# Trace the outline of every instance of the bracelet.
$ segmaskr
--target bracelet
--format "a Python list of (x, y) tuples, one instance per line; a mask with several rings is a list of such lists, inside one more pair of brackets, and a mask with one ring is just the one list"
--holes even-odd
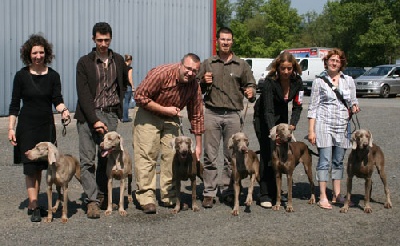
[(62, 114), (69, 109), (66, 107), (59, 113)]
[(13, 128), (9, 128), (8, 131), (13, 130), (14, 132), (14, 129)]

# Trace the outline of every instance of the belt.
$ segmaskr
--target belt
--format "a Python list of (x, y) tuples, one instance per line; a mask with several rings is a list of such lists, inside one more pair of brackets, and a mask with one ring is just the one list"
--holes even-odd
[(235, 110), (224, 108), (215, 108), (207, 106), (206, 107), (206, 108), (213, 112), (217, 114), (224, 115), (233, 113), (237, 113), (241, 111), (237, 110)]
[(119, 108), (118, 106), (110, 106), (108, 107), (100, 107), (95, 109), (102, 111), (103, 112), (111, 113), (109, 112), (112, 112), (117, 113)]

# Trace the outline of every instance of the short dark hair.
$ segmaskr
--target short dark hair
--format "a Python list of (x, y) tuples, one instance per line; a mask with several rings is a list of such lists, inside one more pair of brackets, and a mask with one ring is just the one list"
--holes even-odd
[(200, 60), (199, 56), (193, 53), (188, 53), (181, 59), (181, 63), (183, 64), (185, 59), (188, 57), (190, 57), (193, 61), (197, 63), (201, 61)]
[(220, 32), (221, 33), (231, 34), (233, 39), (233, 32), (230, 28), (226, 27), (221, 27), (217, 32), (217, 38), (218, 40), (220, 36)]
[(112, 29), (110, 25), (108, 23), (104, 22), (98, 22), (93, 26), (92, 33), (93, 38), (95, 37), (97, 32), (98, 32), (103, 35), (105, 35), (109, 33), (111, 38), (112, 38)]
[(20, 57), (23, 63), (28, 67), (31, 63), (32, 65), (31, 54), (32, 48), (35, 46), (42, 46), (44, 49), (45, 53), (44, 64), (46, 65), (51, 63), (52, 59), (56, 58), (55, 57), (53, 53), (52, 44), (47, 41), (41, 34), (32, 34), (26, 42), (21, 46), (20, 51)]

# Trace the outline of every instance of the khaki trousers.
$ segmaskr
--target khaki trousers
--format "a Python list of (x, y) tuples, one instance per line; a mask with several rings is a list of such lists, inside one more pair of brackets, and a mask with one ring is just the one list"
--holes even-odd
[(174, 138), (179, 135), (179, 117), (164, 117), (156, 115), (138, 106), (138, 108), (134, 122), (133, 136), (134, 156), (134, 171), (137, 185), (136, 196), (137, 200), (142, 206), (151, 203), (156, 204), (156, 164), (160, 158), (160, 187), (161, 201), (171, 205), (176, 202), (176, 197), (175, 186), (172, 182), (172, 162), (174, 154), (171, 143)]

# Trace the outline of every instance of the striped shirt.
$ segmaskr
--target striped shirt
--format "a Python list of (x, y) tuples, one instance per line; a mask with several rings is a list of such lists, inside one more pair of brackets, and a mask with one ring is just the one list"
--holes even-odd
[(174, 64), (169, 64), (161, 65), (149, 71), (146, 77), (137, 88), (135, 94), (135, 101), (139, 106), (146, 105), (150, 102), (153, 101), (165, 107), (169, 107), (173, 106), (179, 108), (181, 111), (185, 106), (187, 107), (188, 115), (191, 125), (191, 130), (193, 134), (202, 134), (204, 131), (204, 119), (203, 104), (200, 86), (196, 80), (188, 83), (179, 83), (179, 75), (180, 63), (176, 63)]
[[(316, 120), (315, 124), (316, 144), (318, 148), (337, 146), (344, 148), (350, 148), (350, 129), (348, 129), (349, 116), (348, 111), (344, 104), (338, 99), (335, 93), (324, 80), (320, 78), (316, 78), (313, 83), (308, 111), (308, 118), (312, 118)], [(358, 101), (356, 97), (356, 90), (354, 81), (351, 77), (341, 73), (340, 76), (338, 89), (346, 101), (348, 105), (358, 104)], [(328, 76), (325, 76), (330, 80), (332, 79)]]
[(117, 78), (116, 65), (111, 52), (107, 63), (104, 63), (96, 54), (96, 77), (99, 82), (97, 86), (96, 93), (96, 97), (94, 101), (96, 109), (97, 108), (115, 106), (121, 103), (118, 96), (116, 79)]

